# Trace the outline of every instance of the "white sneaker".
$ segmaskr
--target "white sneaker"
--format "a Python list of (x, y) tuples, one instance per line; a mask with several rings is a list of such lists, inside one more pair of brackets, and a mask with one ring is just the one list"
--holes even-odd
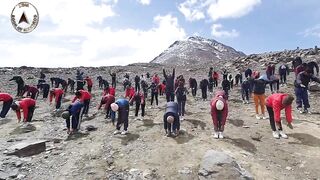
[(274, 138), (279, 139), (280, 137), (279, 132), (277, 131), (273, 131), (273, 133), (272, 133)]
[(246, 104), (247, 102), (243, 100), (243, 104)]
[(297, 108), (300, 114), (303, 114), (305, 112), (301, 109), (303, 108)]
[(219, 132), (219, 138), (222, 139), (224, 138), (223, 133), (224, 132)]
[(180, 119), (182, 122), (184, 120), (184, 116), (181, 116)]
[(261, 118), (264, 120), (268, 119), (268, 117), (264, 116)]
[(215, 132), (213, 136), (216, 140), (217, 138), (218, 140), (219, 136), (218, 132)]
[(279, 134), (282, 138), (287, 139), (288, 137), (283, 131), (279, 131)]
[(122, 133), (118, 130), (117, 129), (114, 133), (114, 135), (115, 135)]
[(125, 135), (129, 132), (128, 131), (125, 131), (121, 132), (121, 135)]
[(256, 115), (256, 119), (260, 120), (262, 118), (258, 115)]
[(249, 101), (246, 101), (246, 104), (249, 104)]

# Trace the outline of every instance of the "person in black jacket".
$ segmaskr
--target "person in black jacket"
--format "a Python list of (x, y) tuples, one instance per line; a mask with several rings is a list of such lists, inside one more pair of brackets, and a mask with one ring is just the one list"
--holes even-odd
[(175, 92), (177, 101), (178, 103), (178, 113), (180, 117), (181, 122), (183, 119), (184, 121), (185, 108), (187, 97), (188, 92), (186, 87), (184, 87), (183, 83), (180, 82), (178, 86), (178, 87)]
[(230, 82), (226, 79), (228, 78), (224, 78), (221, 84), (223, 90), (224, 90), (226, 98), (228, 99), (230, 87)]
[(249, 78), (246, 78), (246, 80), (242, 82), (241, 87), (241, 92), (243, 103), (244, 104), (249, 104), (249, 99), (250, 89), (250, 85)]
[(178, 113), (178, 104), (175, 102), (167, 102), (166, 109), (163, 120), (164, 122), (164, 127), (166, 134), (167, 137), (172, 136), (176, 136), (179, 134), (180, 126), (180, 121)]
[(153, 82), (148, 89), (151, 89), (151, 105), (153, 105), (153, 104), (154, 98), (156, 102), (156, 106), (158, 106), (158, 89), (159, 89), (157, 84), (154, 82)]
[[(299, 73), (295, 81), (295, 88), (296, 100), (297, 108), (301, 114), (304, 113), (309, 113), (311, 112), (307, 110), (311, 107), (310, 106), (308, 96), (308, 87), (311, 80), (316, 82), (320, 83), (320, 79), (312, 75), (312, 70), (307, 68), (305, 71)], [(303, 111), (302, 109), (302, 105), (304, 105)]]
[(309, 68), (313, 75), (315, 74), (314, 71), (315, 68), (316, 70), (316, 76), (319, 76), (319, 68), (318, 64), (314, 61), (310, 61), (312, 62), (307, 63), (308, 70)]
[(294, 69), (294, 72), (295, 70), (298, 66), (302, 64), (302, 60), (301, 57), (296, 57), (296, 58), (292, 60), (292, 69)]
[[(266, 75), (261, 76), (257, 75), (255, 80), (253, 82), (253, 97), (255, 105), (256, 117), (258, 119), (266, 119), (265, 112), (265, 88), (267, 83), (269, 83)], [(259, 114), (259, 104), (261, 108), (261, 110), (262, 118)]]
[(289, 75), (290, 71), (288, 66), (286, 64), (282, 64), (282, 66), (281, 64), (278, 70), (278, 72), (280, 76), (280, 82), (282, 85), (287, 83), (287, 75)]
[(141, 86), (144, 96), (145, 99), (147, 99), (148, 95), (148, 83), (144, 80), (141, 81)]
[(196, 79), (192, 78), (189, 78), (189, 87), (191, 88), (192, 96), (195, 97), (196, 97), (197, 91), (197, 85), (198, 87)]
[(68, 78), (67, 85), (68, 86), (70, 87), (70, 92), (74, 92), (75, 82), (75, 81), (70, 78)]
[(166, 98), (167, 102), (174, 101), (174, 90), (175, 74), (175, 69), (174, 67), (172, 75), (167, 75), (165, 69), (163, 69), (163, 74), (166, 81)]
[(235, 86), (238, 86), (239, 82), (241, 86), (243, 77), (241, 72), (238, 72), (235, 77)]
[(137, 74), (134, 79), (135, 83), (135, 91), (140, 91), (140, 78)]
[(252, 75), (252, 71), (249, 67), (245, 72), (245, 78), (253, 76)]
[(228, 80), (230, 84), (230, 89), (233, 89), (234, 80), (231, 73), (230, 75), (229, 73), (228, 78)]
[(50, 89), (50, 85), (47, 83), (40, 83), (42, 84), (38, 84), (37, 87), (37, 88), (43, 92), (43, 99), (49, 98), (48, 97)]
[(207, 79), (202, 79), (204, 80), (200, 81), (200, 88), (202, 93), (202, 97), (203, 101), (207, 100), (207, 91), (209, 83)]
[(208, 78), (212, 77), (213, 73), (213, 67), (210, 67), (209, 73), (208, 74)]
[(113, 73), (109, 73), (112, 78), (112, 87), (116, 88), (116, 74), (114, 71)]
[(210, 95), (211, 97), (213, 93), (214, 80), (212, 76), (210, 77), (209, 78), (209, 82), (208, 87)]
[(14, 77), (9, 80), (9, 81), (13, 81), (14, 80), (17, 84), (17, 96), (22, 96), (23, 94), (25, 84), (21, 76), (14, 76)]

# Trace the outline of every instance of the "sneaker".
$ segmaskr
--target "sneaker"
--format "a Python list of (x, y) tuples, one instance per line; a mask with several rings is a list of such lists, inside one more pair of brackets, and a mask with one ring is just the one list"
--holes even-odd
[(219, 132), (219, 138), (222, 139), (224, 138), (223, 133), (224, 132)]
[(263, 121), (264, 120), (268, 119), (268, 117), (264, 116), (262, 116)]
[(243, 100), (243, 104), (246, 104), (248, 102), (244, 101)]
[(118, 130), (117, 129), (114, 133), (114, 135), (115, 135), (122, 133)]
[(249, 101), (246, 101), (246, 104), (249, 104)]
[(273, 133), (272, 133), (274, 138), (279, 139), (280, 137), (279, 132), (277, 131), (273, 131)]
[(182, 122), (184, 120), (184, 116), (181, 116), (180, 119)]
[(279, 131), (279, 134), (282, 138), (287, 139), (288, 137), (283, 131)]
[(307, 108), (306, 110), (305, 108), (304, 113), (311, 114), (312, 114), (310, 111), (309, 112)]
[(301, 109), (303, 108), (297, 108), (297, 109), (301, 115), (302, 114), (305, 112)]
[(128, 131), (125, 131), (121, 132), (121, 135), (125, 135), (129, 132)]
[(262, 118), (258, 115), (256, 115), (256, 119), (260, 120)]
[(216, 140), (217, 138), (218, 140), (219, 136), (218, 132), (215, 132), (213, 136)]

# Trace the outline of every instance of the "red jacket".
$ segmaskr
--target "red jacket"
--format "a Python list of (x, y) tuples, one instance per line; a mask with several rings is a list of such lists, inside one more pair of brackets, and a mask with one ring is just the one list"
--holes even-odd
[(21, 108), (23, 110), (24, 120), (25, 122), (28, 116), (30, 106), (31, 107), (36, 105), (36, 101), (34, 99), (28, 98), (24, 98), (20, 101), (19, 102), (20, 109), (19, 110), (16, 111), (17, 117), (19, 119), (21, 119), (21, 114), (20, 110)]
[(93, 86), (93, 82), (91, 78), (85, 78), (84, 80), (86, 81), (88, 86)]
[[(211, 114), (213, 122), (213, 123), (216, 127), (218, 125), (218, 121), (217, 114), (218, 110), (216, 108), (216, 104), (218, 100), (220, 100), (224, 102), (224, 109), (222, 111), (222, 117), (221, 124), (224, 125), (225, 125), (226, 120), (228, 115), (228, 104), (226, 98), (225, 100), (225, 95), (224, 91), (217, 91), (215, 96), (211, 101), (210, 106), (211, 104)], [(222, 96), (224, 97), (221, 97)]]
[(285, 113), (288, 124), (292, 122), (292, 109), (291, 105), (287, 106), (283, 106), (282, 103), (283, 99), (287, 96), (287, 94), (277, 93), (269, 96), (266, 101), (266, 106), (272, 108), (274, 112), (274, 118), (276, 122), (280, 122), (281, 120), (280, 114), (282, 109), (285, 109)]
[[(82, 102), (86, 100), (90, 100), (91, 99), (91, 95), (88, 91), (84, 90), (79, 90), (81, 94), (80, 99), (81, 103)], [(77, 97), (75, 96), (72, 101), (72, 103), (76, 101)]]
[(38, 93), (39, 91), (37, 87), (33, 86), (28, 86), (28, 88), (24, 91), (27, 92), (29, 95), (29, 93), (34, 94)]
[(109, 87), (108, 89), (104, 89), (103, 96), (107, 95), (108, 94), (115, 96), (115, 88), (113, 87)]
[(153, 76), (152, 81), (153, 82), (156, 84), (159, 84), (160, 82), (160, 78), (157, 76)]
[(109, 94), (103, 97), (102, 97), (99, 107), (98, 105), (98, 109), (100, 109), (104, 103), (105, 105), (105, 109), (108, 109), (111, 104), (115, 102), (115, 97), (113, 95)]
[(212, 75), (213, 79), (219, 79), (219, 74), (216, 72), (215, 71)]
[(12, 96), (10, 94), (6, 93), (0, 93), (0, 101), (6, 102), (11, 101), (13, 100)]
[(125, 98), (129, 97), (130, 99), (134, 96), (135, 92), (135, 91), (133, 87), (130, 87), (126, 89), (125, 94)]
[(161, 92), (165, 92), (166, 86), (166, 85), (162, 83), (161, 85), (160, 83), (159, 89), (161, 89)]
[(58, 102), (60, 96), (61, 97), (64, 93), (64, 91), (60, 88), (54, 88), (54, 89), (53, 93), (50, 93), (50, 98), (49, 99), (51, 104), (53, 97), (55, 97), (55, 102)]

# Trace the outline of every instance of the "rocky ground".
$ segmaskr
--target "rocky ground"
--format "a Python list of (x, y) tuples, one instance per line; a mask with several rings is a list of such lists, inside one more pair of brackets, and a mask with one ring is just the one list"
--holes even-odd
[[(200, 91), (198, 97), (193, 99), (189, 94), (186, 107), (187, 115), (181, 125), (181, 136), (174, 138), (169, 138), (164, 136), (162, 119), (165, 106), (165, 98), (160, 96), (160, 103), (158, 107), (151, 107), (148, 100), (144, 120), (135, 120), (133, 113), (135, 107), (131, 107), (129, 122), (129, 134), (125, 136), (121, 135), (112, 135), (115, 128), (108, 120), (104, 119), (104, 111), (97, 111), (97, 104), (100, 100), (102, 91), (97, 88), (95, 83), (89, 118), (83, 119), (81, 126), (81, 133), (70, 136), (67, 135), (64, 120), (59, 116), (59, 112), (53, 113), (54, 107), (42, 99), (38, 99), (33, 122), (27, 126), (18, 124), (14, 113), (10, 111), (8, 117), (0, 122), (0, 179), (147, 179), (211, 179), (215, 176), (218, 179), (319, 179), (320, 149), (319, 92), (312, 92), (310, 96), (313, 115), (301, 115), (294, 111), (294, 130), (289, 129), (284, 124), (284, 129), (290, 139), (274, 139), (268, 120), (255, 120), (254, 104), (243, 105), (240, 99), (240, 90), (237, 86), (231, 92), (229, 102), (230, 110), (225, 132), (226, 139), (220, 140), (213, 139), (213, 129), (210, 115), (209, 102), (200, 100)], [(110, 69), (117, 72), (121, 76), (128, 71), (133, 77), (136, 73), (147, 72), (160, 72), (164, 66), (152, 64), (138, 64), (124, 67), (80, 68), (87, 74), (93, 77), (100, 75), (110, 80), (108, 73)], [(16, 94), (16, 84), (7, 81), (14, 75), (22, 75), (28, 84), (36, 84), (40, 69), (28, 68), (1, 69), (1, 73), (0, 91)], [(46, 145), (45, 151), (36, 155), (25, 157), (19, 157), (12, 155), (7, 155), (11, 146), (36, 140), (44, 140)], [(199, 80), (206, 77), (208, 67), (200, 67), (195, 66), (187, 68), (179, 68), (177, 74), (184, 74), (186, 78), (193, 76)], [(47, 73), (47, 78), (57, 76), (65, 78), (74, 77), (75, 69), (45, 69)], [(288, 87), (281, 87), (281, 91), (293, 93), (293, 74), (290, 74)], [(70, 102), (73, 94), (68, 94), (62, 102), (65, 108)], [(215, 168), (222, 172), (204, 170), (211, 163), (216, 163)], [(122, 86), (117, 86), (117, 96), (123, 96)], [(90, 125), (96, 127), (95, 131), (85, 130)], [(212, 162), (215, 158), (220, 162)], [(271, 90), (266, 90), (268, 96)], [(231, 69), (236, 67), (230, 65)], [(226, 166), (223, 162), (228, 162)], [(239, 174), (240, 170), (244, 172)]]

